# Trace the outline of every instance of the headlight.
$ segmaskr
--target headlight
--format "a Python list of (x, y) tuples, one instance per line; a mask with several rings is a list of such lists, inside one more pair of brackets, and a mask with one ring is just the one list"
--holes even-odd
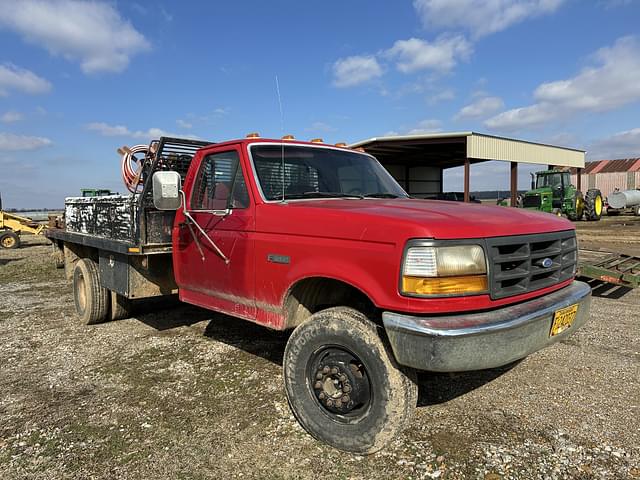
[(444, 246), (440, 247), (428, 246), (417, 246), (409, 247), (406, 253), (403, 267), (402, 282), (402, 292), (411, 295), (447, 295), (481, 293), (487, 291), (487, 275), (485, 255), (481, 245), (465, 245), (463, 246)]

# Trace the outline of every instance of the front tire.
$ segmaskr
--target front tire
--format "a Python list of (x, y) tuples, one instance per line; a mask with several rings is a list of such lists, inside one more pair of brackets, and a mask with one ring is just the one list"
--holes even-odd
[(579, 191), (575, 191), (572, 201), (571, 210), (567, 212), (567, 216), (569, 220), (574, 221), (579, 221), (582, 219), (584, 212), (584, 201), (582, 193)]
[(17, 249), (20, 245), (20, 238), (17, 234), (10, 230), (3, 231), (5, 232), (0, 232), (0, 247), (7, 249)]
[(73, 278), (73, 288), (76, 311), (81, 321), (89, 325), (103, 322), (107, 320), (109, 313), (110, 300), (109, 291), (101, 286), (99, 279), (99, 275), (97, 266), (95, 262), (87, 257), (78, 261), (74, 267)]
[(381, 449), (407, 426), (413, 415), (417, 401), (417, 386), (414, 372), (401, 370), (379, 336), (379, 328), (363, 314), (351, 308), (335, 307), (318, 312), (294, 330), (287, 344), (284, 355), (284, 377), (286, 392), (291, 409), (302, 426), (315, 438), (341, 450), (363, 454), (371, 454)]

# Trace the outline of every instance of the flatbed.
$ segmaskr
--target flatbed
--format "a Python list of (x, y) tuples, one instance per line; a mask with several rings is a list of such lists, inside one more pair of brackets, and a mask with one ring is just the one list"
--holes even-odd
[(142, 183), (139, 191), (126, 196), (120, 195), (85, 197), (70, 197), (65, 200), (65, 228), (48, 228), (44, 234), (54, 244), (54, 257), (58, 266), (66, 268), (67, 277), (71, 278), (73, 267), (79, 258), (90, 257), (97, 263), (103, 286), (128, 299), (175, 294), (177, 290), (173, 273), (171, 254), (172, 250), (171, 231), (176, 211), (163, 211), (156, 209), (153, 205), (150, 179), (154, 172), (170, 170), (178, 172), (184, 181), (195, 152), (214, 142), (167, 137), (161, 137), (158, 141), (152, 142), (150, 151), (142, 165)]
[(633, 288), (640, 287), (640, 257), (623, 254), (604, 251), (580, 249), (579, 256), (578, 276), (589, 279), (594, 279), (613, 284)]

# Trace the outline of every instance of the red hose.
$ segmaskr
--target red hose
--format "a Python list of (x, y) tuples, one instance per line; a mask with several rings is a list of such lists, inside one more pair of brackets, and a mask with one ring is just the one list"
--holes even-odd
[(140, 144), (126, 149), (122, 155), (121, 170), (123, 181), (130, 192), (135, 193), (138, 191), (138, 187), (143, 184), (144, 180), (142, 177), (142, 170), (144, 162), (144, 158), (140, 159), (135, 158), (134, 155), (138, 153), (144, 153), (145, 157), (149, 149), (149, 145), (144, 145)]

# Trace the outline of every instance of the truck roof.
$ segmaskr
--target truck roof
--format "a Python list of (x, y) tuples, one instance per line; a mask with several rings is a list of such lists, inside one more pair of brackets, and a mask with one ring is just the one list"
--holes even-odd
[(216, 147), (239, 144), (248, 145), (256, 143), (269, 143), (288, 144), (303, 145), (316, 146), (314, 147), (320, 146), (343, 149), (349, 151), (355, 151), (346, 145), (325, 143), (321, 141), (306, 141), (293, 138), (289, 139), (279, 139), (260, 137), (251, 137), (249, 138), (244, 138), (228, 140), (210, 145), (202, 148)]

